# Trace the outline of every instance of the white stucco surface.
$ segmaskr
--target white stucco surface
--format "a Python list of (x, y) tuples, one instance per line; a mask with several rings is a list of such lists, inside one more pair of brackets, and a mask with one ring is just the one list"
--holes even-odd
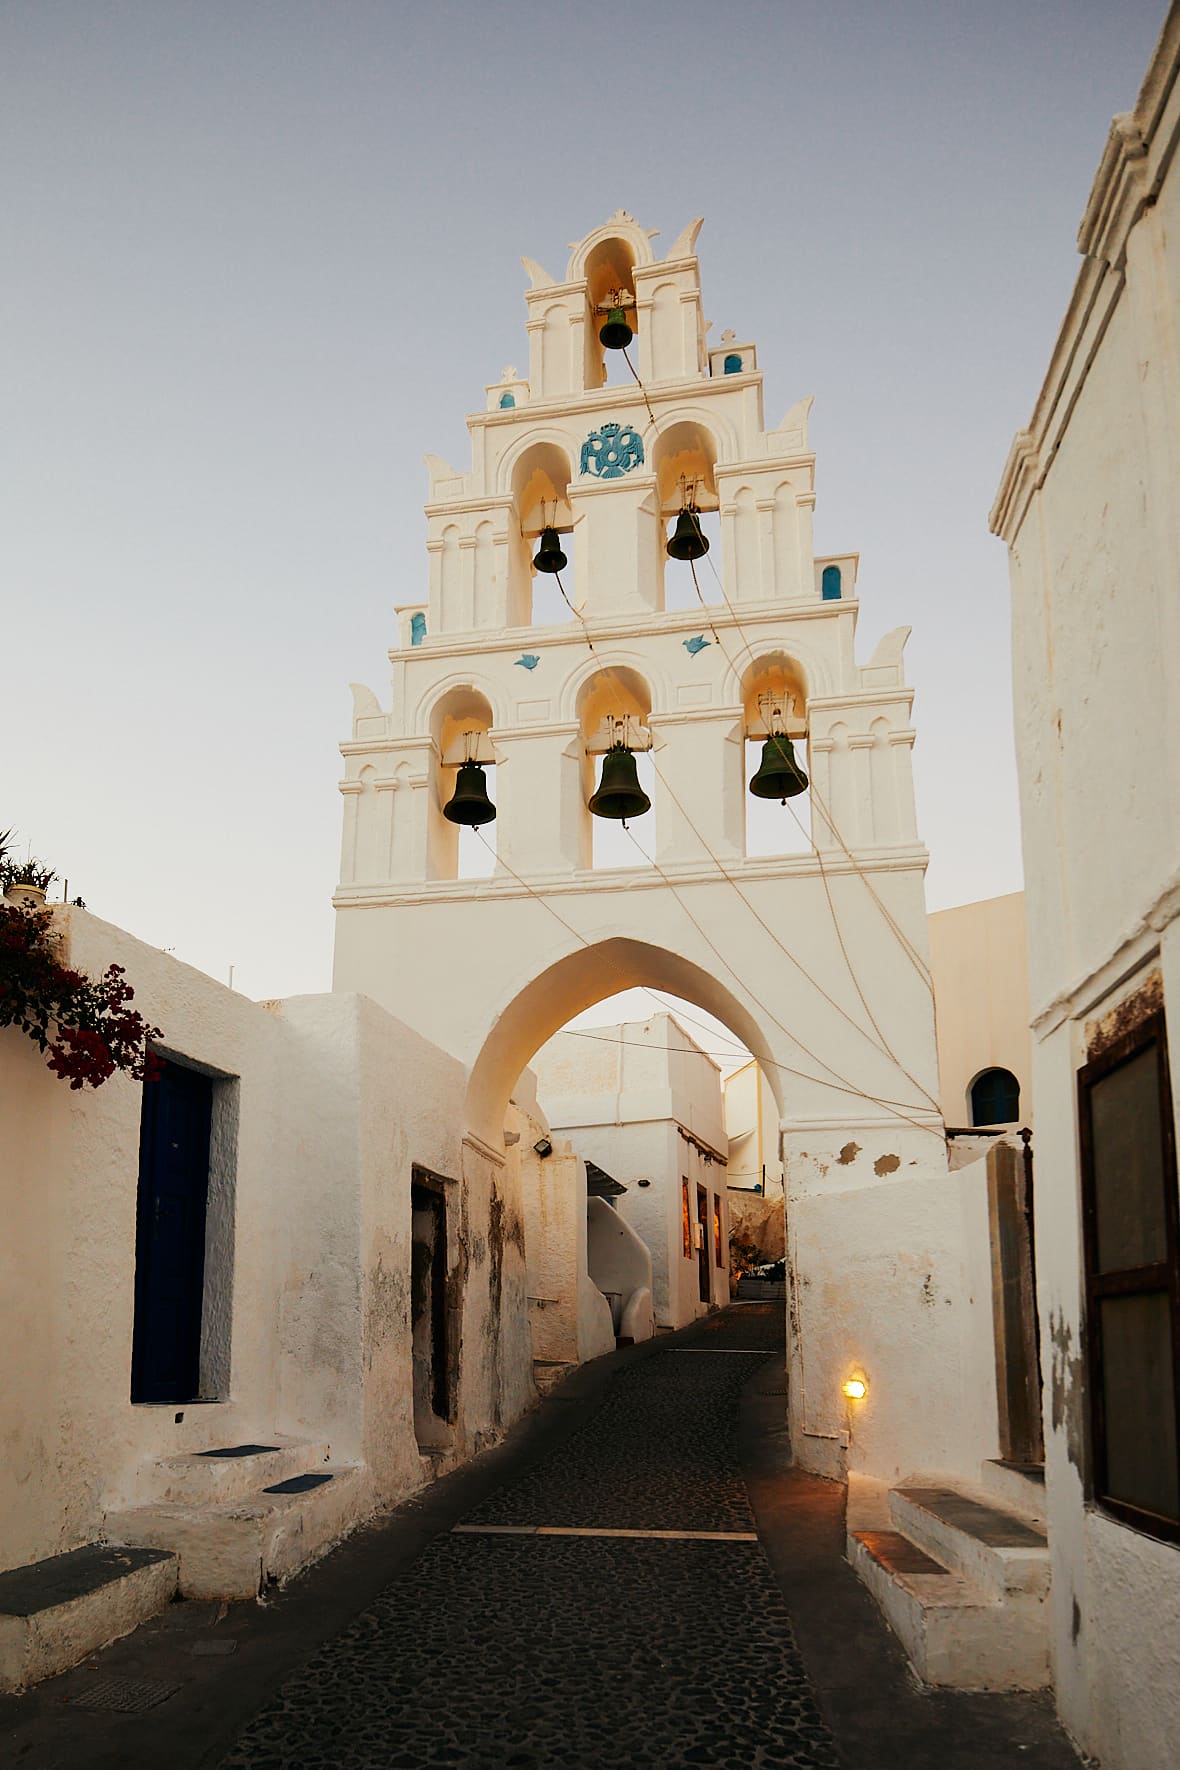
[(1028, 955), (1023, 893), (1014, 893), (933, 913), (929, 919), (930, 958), (934, 989), (941, 1106), (948, 1127), (972, 1127), (970, 1092), (973, 1082), (985, 1070), (1002, 1067), (1015, 1075), (1020, 1085), (1019, 1123), (1032, 1126), (1031, 1067), (1031, 1038), (1029, 1030)]
[(450, 1178), (454, 1268), (462, 1310), (463, 1354), (450, 1459), (494, 1438), (533, 1398), (516, 1166), (500, 1157), (473, 1186), (461, 1138), (464, 1069), (370, 1001), (347, 995), (257, 1004), (81, 910), (58, 911), (68, 962), (92, 974), (120, 962), (147, 1018), (163, 1027), (165, 1054), (214, 1073), (231, 1106), (213, 1140), (231, 1209), (210, 1225), (206, 1265), (231, 1264), (218, 1310), (228, 1378), (207, 1401), (171, 1406), (132, 1405), (130, 1391), (141, 1086), (118, 1074), (97, 1091), (73, 1092), (50, 1073), (34, 1047), (14, 1028), (0, 1032), (0, 1281), (7, 1321), (0, 1419), (0, 1567), (20, 1565), (94, 1539), (108, 1516), (141, 1498), (144, 1470), (158, 1459), (272, 1436), (307, 1440), (363, 1471), (363, 1510), (403, 1497), (423, 1480), (410, 1409), (409, 1186), (414, 1162)]
[[(953, 1435), (912, 1406), (912, 1393), (946, 1394), (942, 1340), (919, 1289), (898, 1277), (929, 1240), (934, 1270), (962, 1265), (942, 1134), (921, 846), (912, 790), (912, 694), (902, 662), (908, 628), (888, 632), (866, 658), (856, 656), (858, 555), (815, 556), (812, 537), (815, 471), (806, 394), (767, 426), (755, 346), (742, 346), (740, 374), (707, 349), (694, 221), (658, 259), (651, 234), (621, 210), (574, 247), (562, 282), (528, 260), (529, 372), (504, 384), (515, 404), (504, 409), (493, 385), (469, 420), (470, 464), (457, 468), (431, 455), (424, 585), (400, 606), (388, 700), (355, 684), (352, 730), (342, 746), (344, 808), (334, 978), (338, 991), (363, 990), (465, 1066), (467, 1150), (495, 1158), (516, 1080), (542, 1046), (579, 1012), (634, 984), (665, 990), (715, 1014), (759, 1061), (774, 1099), (770, 1136), (801, 1210), (795, 1323), (812, 1403), (826, 1421), (843, 1378), (847, 1344), (874, 1344), (885, 1380), (864, 1455), (915, 1464)], [(652, 768), (652, 813), (634, 819), (635, 857), (624, 866), (595, 866), (590, 800), (603, 750), (621, 731)], [(811, 785), (792, 802), (811, 847), (784, 806), (781, 854), (747, 852), (747, 747), (773, 730), (792, 737)], [(443, 814), (465, 758), (495, 771), (488, 876), (460, 877), (458, 830)], [(690, 488), (699, 511), (716, 516), (720, 540), (699, 573), (700, 598), (679, 604), (663, 541)], [(669, 1322), (700, 1306), (694, 1250), (685, 1258), (646, 1221), (658, 1319)], [(605, 293), (624, 284), (634, 296), (636, 385), (606, 381), (596, 313)], [(530, 561), (543, 525), (558, 529), (577, 614), (557, 619)], [(847, 1247), (818, 1230), (828, 1194), (834, 1221), (858, 1211), (855, 1193), (875, 1227), (857, 1246), (858, 1284), (845, 1283)], [(807, 1301), (832, 1287), (843, 1311), (839, 1330)], [(829, 1468), (827, 1446), (801, 1429), (796, 1448)], [(710, 1301), (729, 1288), (725, 1252), (710, 1268)], [(727, 1138), (719, 1116), (710, 1135), (680, 1123), (724, 1157)], [(707, 1157), (691, 1145), (686, 1175), (695, 1217), (698, 1165)], [(621, 1214), (638, 1227), (647, 1208), (630, 1189)], [(654, 1173), (669, 1165), (667, 1149), (643, 1152)]]
[[(711, 1307), (728, 1301), (728, 1225), (724, 1157), (726, 1144), (718, 1067), (670, 1013), (657, 1013), (644, 1020), (608, 1027), (557, 1033), (533, 1059), (539, 1095), (551, 1123), (586, 1157), (627, 1189), (616, 1201), (617, 1215), (637, 1232), (649, 1251), (656, 1323), (664, 1328), (681, 1328)], [(706, 1190), (709, 1202), (703, 1229), (713, 1249), (713, 1203), (721, 1201), (723, 1266), (710, 1254), (710, 1298), (701, 1300), (696, 1247), (684, 1253), (682, 1221), (682, 1186), (688, 1180), (691, 1224), (698, 1222), (698, 1185)]]
[(1172, 1055), (1173, 1113), (1180, 1079), (1175, 1009), (1180, 997), (1180, 702), (1175, 689), (1175, 660), (1180, 654), (1180, 330), (1180, 188), (1173, 157), (1180, 130), (1180, 9), (1172, 6), (1135, 110), (1115, 120), (1078, 236), (1084, 262), (1029, 428), (1016, 437), (992, 515), (992, 528), (1008, 543), (1012, 590), (1015, 707), (1026, 881), (1035, 1101), (1038, 1282), (1045, 1388), (1047, 1504), (1053, 1565), (1054, 1651), (1059, 1712), (1082, 1746), (1111, 1770), (1153, 1770), (1174, 1760), (1180, 1729), (1180, 1552), (1106, 1516), (1087, 1497), (1089, 1454), (1082, 1305), (1083, 1247), (1079, 1205), (1076, 1072), (1086, 1058), (1090, 1027), (1159, 975)]

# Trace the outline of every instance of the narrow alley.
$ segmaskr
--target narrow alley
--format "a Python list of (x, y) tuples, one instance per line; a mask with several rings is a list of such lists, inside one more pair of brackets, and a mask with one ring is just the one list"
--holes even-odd
[[(958, 1770), (1013, 1764), (1060, 1770), (1077, 1762), (1044, 1697), (974, 1695), (921, 1689), (842, 1553), (842, 1489), (788, 1470), (782, 1424), (782, 1319), (773, 1305), (736, 1306), (679, 1334), (596, 1361), (568, 1382), (502, 1447), (361, 1534), (260, 1607), (182, 1604), (72, 1672), (0, 1707), (7, 1762), (50, 1770), (102, 1770), (167, 1761), (171, 1770), (425, 1770), (431, 1767), (679, 1767)], [(143, 1702), (104, 1705), (103, 1690), (140, 1690)]]

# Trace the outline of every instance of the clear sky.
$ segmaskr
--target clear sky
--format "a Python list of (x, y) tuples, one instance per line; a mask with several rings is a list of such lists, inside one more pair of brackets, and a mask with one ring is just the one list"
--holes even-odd
[(425, 593), (424, 452), (468, 463), (464, 418), (507, 362), (526, 365), (522, 252), (560, 275), (571, 243), (622, 205), (668, 244), (697, 213), (707, 317), (758, 344), (770, 424), (803, 394), (814, 394), (818, 552), (861, 551), (861, 660), (887, 629), (911, 622), (920, 828), (932, 852), (928, 894), (935, 909), (1021, 886), (1009, 685), (1006, 557), (985, 523), (1013, 432), (1028, 418), (1078, 266), (1074, 237), (1112, 114), (1132, 106), (1165, 10), (1163, 0), (763, 0), (585, 5), (364, 0), (5, 0), (0, 10), (0, 187), (6, 266), (0, 284), (1, 815), (103, 916), (262, 998), (328, 987), (340, 818), (338, 741), (349, 732), (349, 681), (369, 683), (386, 702), (394, 604)]

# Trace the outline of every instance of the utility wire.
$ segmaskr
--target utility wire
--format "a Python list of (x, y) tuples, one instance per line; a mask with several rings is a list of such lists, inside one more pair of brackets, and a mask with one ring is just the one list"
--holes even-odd
[[(893, 1108), (915, 1128), (928, 1131), (935, 1136), (940, 1134), (932, 1127), (923, 1125), (918, 1121), (908, 1118), (907, 1108), (911, 1111), (921, 1109), (910, 1102), (899, 1102), (869, 1093), (858, 1087), (845, 1075), (829, 1066), (780, 1020), (751, 990), (751, 996), (775, 1024), (811, 1059), (846, 1086), (840, 1088), (836, 1091), (847, 1092), (874, 1104)], [(542, 904), (556, 920), (589, 951), (599, 944), (588, 939), (556, 909), (549, 899), (540, 893), (500, 857), (496, 856), (497, 862), (528, 894)], [(606, 957), (600, 955), (600, 961), (622, 979), (625, 987), (632, 987), (633, 980), (622, 968)], [(783, 1065), (774, 1065), (814, 1084), (829, 1086), (821, 1077)], [(745, 988), (704, 930), (700, 930), (703, 937), (741, 987)], [(489, 853), (494, 853), (477, 826), (474, 833)], [(677, 900), (690, 920), (699, 928), (691, 914), (677, 896)], [(650, 862), (658, 873), (659, 868)]]

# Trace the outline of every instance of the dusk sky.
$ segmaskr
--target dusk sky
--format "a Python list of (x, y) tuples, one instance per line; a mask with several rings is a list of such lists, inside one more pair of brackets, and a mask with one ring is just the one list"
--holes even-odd
[(0, 563), (4, 597), (0, 814), (97, 914), (260, 998), (328, 988), (341, 811), (339, 741), (349, 734), (351, 680), (369, 684), (387, 705), (394, 603), (426, 595), (424, 452), (469, 464), (464, 418), (508, 362), (527, 367), (522, 253), (561, 277), (571, 243), (623, 206), (667, 248), (696, 214), (707, 318), (757, 343), (769, 424), (813, 393), (817, 552), (860, 551), (860, 661), (889, 628), (910, 623), (919, 828), (931, 852), (931, 909), (1021, 888), (1011, 717), (1007, 557), (986, 521), (1013, 434), (1028, 420), (1079, 265), (1074, 238), (1113, 113), (1132, 107), (1165, 11), (1163, 0), (856, 0), (731, 0), (731, 4), (451, 4), (5, 0), (0, 7), (0, 173), (4, 220)]

